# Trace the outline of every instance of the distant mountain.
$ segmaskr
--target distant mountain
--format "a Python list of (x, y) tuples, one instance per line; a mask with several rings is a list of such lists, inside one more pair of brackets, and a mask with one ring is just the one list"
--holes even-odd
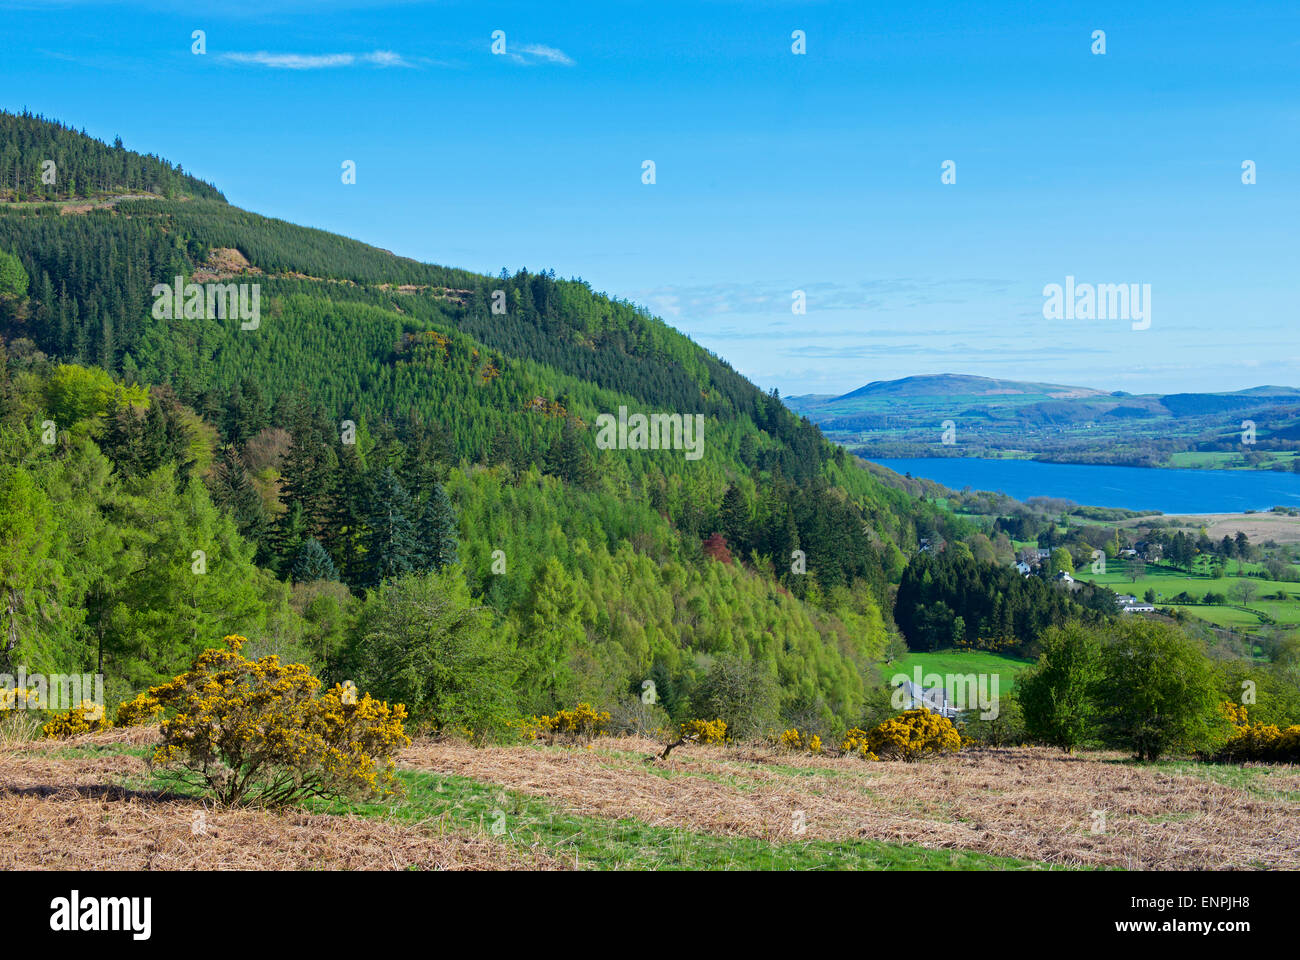
[(1087, 388), (1005, 380), (969, 375), (940, 374), (914, 376), (888, 381), (874, 381), (849, 393), (836, 398), (834, 402), (844, 401), (865, 397), (971, 396), (1049, 396), (1056, 398), (1104, 396), (1103, 392)]
[(912, 376), (890, 381), (874, 381), (850, 392), (836, 396), (809, 395), (786, 398), (787, 406), (815, 422), (833, 429), (844, 426), (841, 419), (864, 415), (876, 418), (924, 411), (927, 417), (936, 405), (942, 406), (952, 415), (968, 410), (971, 416), (997, 416), (997, 410), (1047, 404), (1044, 410), (1048, 419), (1062, 417), (1064, 409), (1052, 406), (1065, 402), (1089, 401), (1099, 404), (1098, 413), (1120, 405), (1121, 399), (1130, 404), (1136, 400), (1140, 406), (1145, 398), (1119, 397), (1091, 388), (953, 374)]
[[(1133, 395), (1123, 391), (1106, 392), (1092, 388), (940, 373), (873, 382), (838, 396), (810, 395), (785, 398), (788, 406), (820, 426), (829, 436), (865, 457), (930, 456), (1034, 455), (1042, 459), (1151, 465), (1168, 464), (1173, 454), (1191, 452), (1238, 455), (1231, 465), (1288, 470), (1300, 427), (1300, 388), (1264, 385), (1234, 392)], [(943, 444), (938, 431), (946, 420), (955, 424), (955, 442)], [(1254, 421), (1257, 431), (1253, 444), (1242, 444), (1243, 421)], [(1186, 465), (1229, 465), (1222, 456)]]
[(1235, 392), (1241, 395), (1274, 396), (1300, 396), (1300, 388), (1284, 386), (1268, 385), (1264, 385)]
[(796, 412), (807, 414), (816, 422), (886, 405), (928, 404), (936, 400), (951, 406), (972, 405), (976, 407), (1025, 406), (1042, 404), (1046, 401), (1086, 401), (1085, 406), (1097, 414), (1120, 409), (1120, 415), (1132, 415), (1132, 410), (1152, 410), (1158, 406), (1176, 417), (1189, 413), (1231, 409), (1264, 401), (1300, 402), (1300, 388), (1264, 385), (1232, 392), (1133, 395), (1124, 391), (1107, 392), (1094, 388), (953, 374), (926, 374), (885, 381), (874, 381), (842, 395), (802, 395), (785, 398), (786, 405)]

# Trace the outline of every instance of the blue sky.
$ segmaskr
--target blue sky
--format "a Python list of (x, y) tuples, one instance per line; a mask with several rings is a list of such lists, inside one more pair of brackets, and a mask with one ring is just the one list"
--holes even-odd
[[(33, 3), (0, 3), (0, 107), (32, 110), (181, 163), (248, 209), (356, 237), (407, 256), (484, 271), (550, 268), (646, 305), (761, 385), (788, 394), (845, 392), (872, 380), (946, 371), (1149, 392), (1238, 389), (1263, 383), (1300, 384), (1300, 4), (1278, 3), (865, 3), (381, 2)], [(1151, 328), (1137, 331), (1125, 320), (1044, 320), (1044, 284), (1081, 282), (1151, 284)], [(807, 315), (791, 314), (792, 290), (806, 291)], [(341, 184), (342, 161), (356, 161), (357, 184)], [(206, 31), (206, 55), (191, 53), (193, 30)], [(807, 54), (792, 54), (792, 30), (805, 31)], [(505, 31), (506, 55), (492, 55), (492, 31)], [(1257, 184), (1242, 184), (1242, 161), (1256, 163)], [(1105, 30), (1106, 54), (1091, 53), (1093, 30)], [(656, 184), (642, 184), (642, 161), (655, 161)], [(941, 184), (941, 164), (956, 163), (956, 184)]]

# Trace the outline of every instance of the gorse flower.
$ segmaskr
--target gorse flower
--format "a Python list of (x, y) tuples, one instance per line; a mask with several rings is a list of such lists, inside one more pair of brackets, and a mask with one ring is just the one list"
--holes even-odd
[(856, 754), (863, 759), (875, 761), (879, 757), (869, 748), (869, 733), (855, 726), (847, 731), (841, 743), (841, 750), (846, 754)]
[(43, 728), (44, 737), (54, 739), (60, 739), (110, 729), (113, 725), (106, 719), (103, 707), (89, 700), (85, 700), (71, 711), (54, 716)]
[(0, 687), (0, 712), (15, 709), (24, 709), (28, 707), (34, 702), (38, 702), (40, 696), (36, 690), (27, 690), (19, 688), (8, 688)]
[(1246, 707), (1226, 701), (1220, 704), (1220, 710), (1233, 726), (1233, 734), (1215, 755), (1216, 759), (1232, 762), (1252, 762), (1295, 763), (1300, 762), (1300, 725), (1291, 725), (1281, 729), (1274, 724), (1252, 723), (1248, 721)]
[(797, 728), (791, 728), (783, 732), (778, 738), (778, 745), (784, 748), (792, 750), (806, 750), (812, 753), (821, 753), (823, 748), (821, 738), (815, 734), (805, 736), (799, 732)]
[(682, 736), (694, 736), (699, 743), (710, 744), (722, 743), (726, 741), (727, 723), (719, 718), (711, 721), (695, 719), (686, 722), (681, 725)]
[(338, 684), (318, 697), (320, 682), (301, 664), (284, 665), (273, 655), (252, 662), (239, 653), (244, 637), (226, 637), (226, 648), (204, 651), (189, 670), (119, 709), (119, 718), (144, 722), (164, 711), (168, 714), (161, 726), (162, 742), (153, 756), (155, 765), (172, 768), (179, 779), (208, 786), (221, 802), (278, 805), (310, 796), (332, 797), (389, 796), (397, 791), (394, 755), (411, 743), (403, 729), (404, 705), (390, 706), (367, 695), (358, 698)]
[(159, 688), (151, 688), (150, 690), (137, 696), (133, 700), (122, 703), (117, 709), (114, 719), (114, 726), (122, 728), (147, 725), (160, 717), (164, 710), (162, 703), (158, 700), (156, 692)]
[(840, 747), (846, 753), (855, 753), (865, 759), (876, 760), (882, 757), (893, 757), (909, 761), (917, 760), (924, 756), (958, 751), (963, 745), (962, 737), (954, 724), (946, 718), (924, 709), (907, 710), (898, 716), (885, 721), (868, 732), (856, 727), (848, 730)]
[(533, 718), (534, 728), (569, 737), (580, 738), (590, 738), (607, 733), (611, 715), (607, 712), (597, 712), (589, 703), (581, 702), (572, 710), (560, 710), (553, 716), (543, 716), (539, 718)]

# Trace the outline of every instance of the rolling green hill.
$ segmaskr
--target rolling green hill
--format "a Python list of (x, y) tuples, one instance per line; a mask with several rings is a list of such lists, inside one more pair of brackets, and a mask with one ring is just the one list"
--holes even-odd
[[(4, 129), (19, 129), (17, 202), (0, 202), (0, 314), (5, 342), (0, 493), (9, 515), (0, 590), (9, 597), (6, 658), (64, 670), (102, 668), (121, 691), (157, 681), (223, 633), (242, 633), (275, 650), (306, 657), (340, 680), (375, 616), (379, 583), (417, 574), (451, 576), (484, 607), (484, 642), (518, 668), (514, 693), (520, 710), (548, 710), (583, 699), (625, 707), (652, 675), (668, 716), (684, 716), (701, 679), (718, 663), (743, 662), (771, 679), (780, 716), (851, 722), (862, 705), (889, 632), (889, 592), (921, 537), (960, 538), (967, 522), (882, 483), (806, 421), (647, 311), (550, 271), (487, 275), (416, 262), (358, 242), (240, 210), (166, 162), (106, 146), (39, 118), (6, 116)], [(627, 411), (703, 417), (705, 443), (698, 461), (675, 449), (601, 449), (594, 443), (598, 416)], [(259, 317), (166, 316), (155, 290), (179, 277), (194, 284), (257, 284)], [(74, 175), (48, 194), (29, 186), (33, 163), (48, 156)], [(136, 194), (109, 204), (64, 204), (116, 191)]]

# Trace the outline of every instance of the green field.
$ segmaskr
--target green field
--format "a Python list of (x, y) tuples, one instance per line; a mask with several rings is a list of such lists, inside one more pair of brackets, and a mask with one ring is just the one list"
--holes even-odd
[[(1300, 583), (1275, 581), (1253, 577), (1247, 579), (1257, 587), (1257, 596), (1248, 604), (1249, 610), (1243, 610), (1239, 600), (1233, 596), (1233, 586), (1245, 578), (1229, 575), (1220, 579), (1205, 575), (1191, 575), (1179, 570), (1147, 563), (1144, 574), (1135, 581), (1128, 576), (1125, 561), (1108, 561), (1106, 574), (1094, 575), (1086, 565), (1076, 571), (1076, 578), (1108, 587), (1118, 593), (1133, 594), (1141, 600), (1148, 589), (1156, 591), (1156, 605), (1169, 605), (1174, 597), (1184, 592), (1199, 600), (1209, 590), (1229, 597), (1229, 605), (1215, 606), (1189, 605), (1180, 607), (1188, 615), (1220, 626), (1240, 629), (1258, 627), (1264, 618), (1251, 611), (1258, 611), (1282, 625), (1300, 625)], [(1280, 590), (1287, 592), (1289, 599), (1285, 601), (1264, 599)], [(1261, 565), (1247, 563), (1245, 570), (1259, 570)], [(1229, 568), (1234, 574), (1239, 566), (1234, 562)]]
[(1238, 630), (1247, 630), (1264, 622), (1261, 617), (1236, 607), (1224, 606), (1186, 605), (1178, 605), (1168, 608), (1172, 610), (1181, 610), (1188, 618), (1197, 618), (1216, 626)]
[(1247, 464), (1241, 452), (1203, 452), (1185, 451), (1171, 454), (1167, 462), (1168, 467), (1184, 469), (1222, 469), (1235, 470), (1258, 469), (1270, 469), (1276, 464), (1284, 464), (1289, 470), (1296, 453), (1288, 451), (1260, 451), (1265, 457), (1258, 466), (1252, 467)]
[(887, 681), (896, 674), (904, 673), (912, 680), (915, 667), (920, 665), (923, 674), (934, 673), (943, 676), (969, 674), (999, 675), (999, 692), (1005, 693), (1014, 689), (1016, 674), (1031, 665), (1031, 661), (984, 651), (947, 651), (914, 652), (890, 664), (881, 664), (881, 673)]

